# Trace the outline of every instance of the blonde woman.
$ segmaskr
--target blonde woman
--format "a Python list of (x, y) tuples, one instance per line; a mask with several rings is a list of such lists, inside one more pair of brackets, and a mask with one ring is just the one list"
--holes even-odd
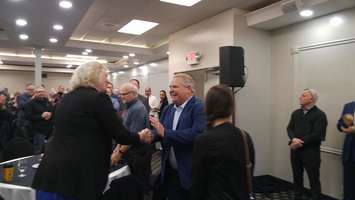
[(56, 109), (56, 116), (54, 121), (55, 129), (53, 137), (46, 148), (45, 153), (32, 185), (37, 190), (37, 200), (95, 200), (99, 199), (106, 184), (110, 165), (111, 144), (112, 138), (121, 144), (136, 144), (140, 142), (150, 142), (151, 138), (151, 134), (147, 131), (142, 131), (138, 134), (130, 134), (123, 126), (116, 114), (110, 99), (104, 92), (106, 88), (107, 78), (107, 68), (103, 65), (97, 62), (90, 62), (80, 66), (75, 70), (71, 80), (72, 91), (65, 95)]

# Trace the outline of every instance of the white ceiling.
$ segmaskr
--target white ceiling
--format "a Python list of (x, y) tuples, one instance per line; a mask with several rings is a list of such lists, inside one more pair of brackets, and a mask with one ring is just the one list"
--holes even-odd
[[(9, 65), (33, 65), (32, 58), (20, 58), (13, 55), (20, 54), (31, 55), (35, 47), (43, 49), (43, 55), (49, 56), (63, 57), (67, 54), (80, 54), (86, 48), (93, 49), (91, 55), (108, 61), (111, 71), (125, 70), (122, 65), (128, 64), (131, 68), (137, 66), (132, 63), (136, 61), (143, 64), (167, 58), (168, 42), (168, 36), (173, 33), (207, 18), (231, 8), (237, 8), (247, 10), (260, 15), (260, 8), (266, 9), (273, 5), (287, 1), (273, 0), (203, 0), (190, 8), (162, 2), (158, 0), (71, 0), (74, 7), (70, 10), (63, 10), (58, 7), (59, 0), (0, 0), (0, 60)], [(136, 19), (157, 22), (158, 26), (140, 36), (120, 33), (116, 31), (132, 19)], [(68, 60), (55, 60), (43, 59), (44, 65), (51, 67), (63, 67), (67, 64), (74, 64), (78, 63)], [(29, 22), (28, 26), (22, 28), (16, 27), (14, 20), (19, 17), (25, 17)], [(31, 36), (27, 42), (19, 41), (18, 36), (21, 32), (26, 32)], [(64, 27), (62, 32), (54, 32), (51, 28), (54, 23), (61, 23)], [(60, 41), (55, 45), (48, 43), (48, 38), (53, 35)], [(254, 27), (268, 29), (268, 22), (261, 22)], [(136, 54), (135, 58), (124, 59), (123, 56), (131, 52)], [(280, 20), (281, 15), (278, 19), (269, 19), (282, 21), (283, 25), (287, 25), (284, 20)], [(329, 0), (339, 2), (352, 0)], [(311, 0), (294, 0), (298, 1), (313, 1)], [(5, 53), (12, 55), (1, 55)], [(269, 24), (275, 25), (275, 22)]]

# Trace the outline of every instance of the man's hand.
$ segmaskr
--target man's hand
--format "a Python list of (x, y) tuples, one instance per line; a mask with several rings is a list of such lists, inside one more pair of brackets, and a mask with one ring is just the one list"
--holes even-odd
[(303, 146), (304, 143), (301, 139), (297, 138), (293, 138), (290, 145), (291, 149), (292, 149), (294, 150), (299, 148)]
[(165, 129), (163, 125), (160, 123), (159, 119), (158, 119), (154, 117), (150, 117), (149, 120), (150, 118), (151, 125), (155, 128), (157, 133), (160, 137), (164, 137), (164, 133)]
[(44, 120), (49, 120), (50, 119), (52, 114), (49, 112), (43, 112), (41, 116), (42, 116), (42, 118), (46, 119)]
[(148, 143), (148, 144), (152, 142), (152, 134), (150, 130), (146, 128), (147, 129), (144, 129), (138, 133), (140, 138), (140, 141), (144, 143)]
[(355, 126), (351, 126), (347, 128), (346, 128), (342, 126), (341, 128), (342, 132), (349, 134), (354, 134), (355, 132)]

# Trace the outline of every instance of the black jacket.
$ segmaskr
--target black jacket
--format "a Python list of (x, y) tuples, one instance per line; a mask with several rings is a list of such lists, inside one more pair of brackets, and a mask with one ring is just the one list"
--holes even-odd
[[(247, 187), (246, 164), (245, 152), (243, 139), (240, 130), (236, 128), (230, 123), (225, 123), (215, 127), (210, 128), (196, 139), (193, 152), (192, 169), (192, 177), (191, 200), (245, 200), (249, 199)], [(255, 163), (255, 155), (252, 141), (249, 135), (247, 133), (247, 138), (249, 146), (250, 159), (254, 167)]]
[[(31, 132), (35, 134), (41, 134), (46, 136), (47, 138), (52, 133), (53, 127), (54, 108), (47, 99), (43, 99), (35, 98), (30, 101), (27, 105), (25, 109), (25, 115), (26, 119), (30, 122), (31, 128)], [(42, 118), (42, 113), (45, 112), (51, 112), (52, 114), (50, 119), (48, 120), (44, 120), (46, 119)]]
[(54, 121), (55, 129), (53, 137), (48, 144), (41, 164), (35, 175), (34, 180), (32, 185), (34, 189), (50, 192), (57, 193), (65, 196), (77, 198), (81, 200), (95, 200), (99, 198), (106, 184), (109, 172), (110, 164), (110, 157), (112, 149), (112, 138), (121, 144), (135, 144), (139, 143), (139, 138), (138, 134), (131, 134), (123, 127), (122, 122), (118, 119), (110, 99), (106, 94), (97, 92), (94, 88), (86, 87), (80, 87), (65, 95), (56, 109), (56, 116)]
[(303, 147), (299, 148), (299, 150), (307, 148), (315, 148), (319, 149), (322, 141), (324, 141), (326, 136), (326, 129), (328, 124), (326, 114), (316, 106), (313, 106), (305, 115), (303, 109), (298, 109), (293, 112), (289, 123), (287, 127), (287, 130), (290, 141), (294, 138), (298, 138), (304, 141)]

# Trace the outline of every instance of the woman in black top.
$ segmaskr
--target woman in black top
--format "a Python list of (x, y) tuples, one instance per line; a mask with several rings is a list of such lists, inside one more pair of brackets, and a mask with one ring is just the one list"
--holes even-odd
[[(206, 132), (200, 135), (196, 140), (193, 152), (192, 173), (192, 180), (191, 199), (196, 200), (245, 200), (249, 199), (247, 186), (246, 167), (246, 162), (244, 144), (240, 129), (235, 127), (231, 122), (231, 115), (234, 108), (233, 104), (232, 91), (227, 87), (222, 85), (218, 85), (211, 88), (208, 92), (205, 101), (205, 109), (207, 117), (208, 128)], [(254, 166), (254, 148), (250, 137), (246, 133), (249, 146), (250, 158)]]
[(165, 107), (169, 104), (168, 99), (166, 93), (166, 91), (164, 90), (160, 90), (160, 103), (158, 109), (159, 109), (158, 111), (159, 119)]
[(54, 120), (55, 130), (54, 134), (47, 146), (41, 163), (35, 175), (32, 187), (36, 189), (37, 193), (37, 200), (95, 200), (99, 199), (106, 184), (109, 172), (110, 164), (110, 157), (112, 150), (112, 138), (121, 144), (136, 144), (141, 141), (148, 142), (152, 139), (150, 133), (142, 131), (138, 134), (131, 134), (125, 129), (116, 114), (110, 99), (104, 92), (106, 88), (107, 76), (107, 68), (98, 62), (89, 62), (78, 67), (75, 71), (71, 79), (72, 91), (65, 95), (56, 109), (56, 116)]

